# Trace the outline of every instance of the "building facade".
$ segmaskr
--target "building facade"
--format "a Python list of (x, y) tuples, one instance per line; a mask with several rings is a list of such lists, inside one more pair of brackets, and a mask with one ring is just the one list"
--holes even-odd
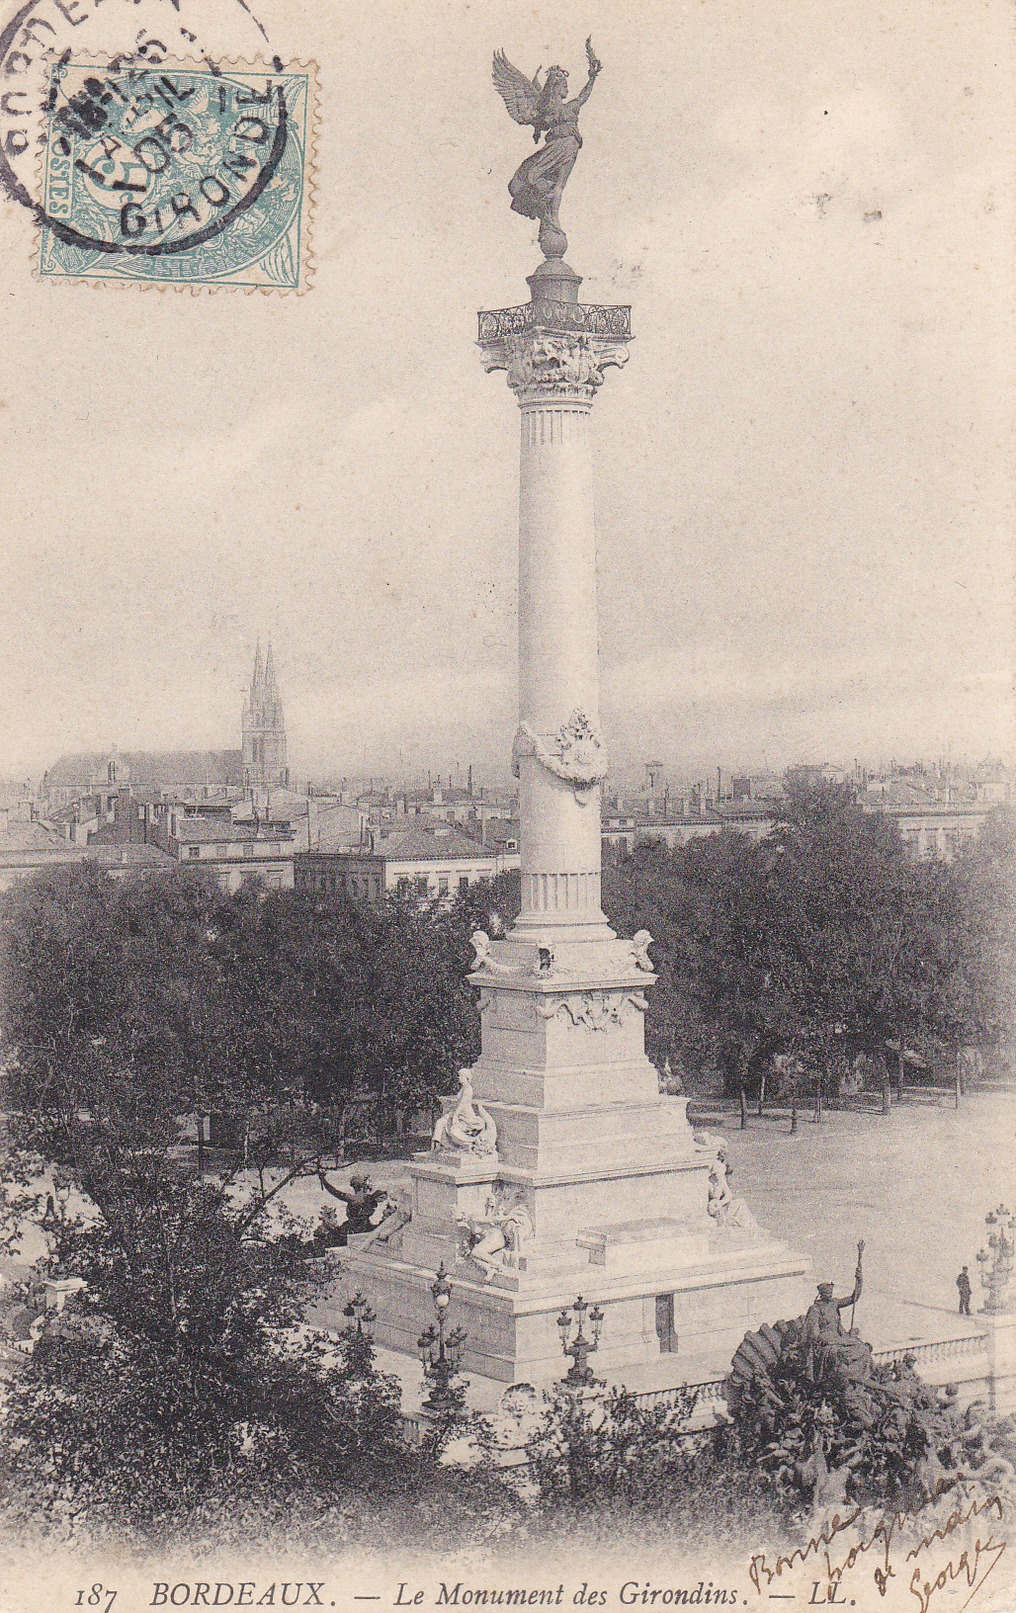
[[(377, 902), (392, 893), (415, 896), (421, 901), (450, 900), (480, 881), (492, 878), (509, 864), (492, 848), (485, 848), (446, 823), (436, 822), (425, 826), (410, 820), (406, 826), (387, 834), (372, 833), (370, 843), (355, 851), (317, 851), (297, 854), (294, 859), (295, 888), (323, 893), (342, 891), (355, 899)], [(518, 852), (506, 854), (518, 866)]]
[(179, 864), (212, 872), (223, 891), (235, 892), (245, 880), (258, 876), (269, 889), (292, 889), (294, 882), (294, 855), (289, 823), (272, 821), (234, 822), (229, 808), (178, 801), (154, 802), (148, 815), (149, 843), (160, 847)]

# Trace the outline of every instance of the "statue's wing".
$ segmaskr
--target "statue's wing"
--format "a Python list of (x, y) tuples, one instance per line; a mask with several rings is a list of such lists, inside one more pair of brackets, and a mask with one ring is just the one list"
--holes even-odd
[(494, 54), (492, 72), (494, 86), (503, 99), (512, 119), (522, 125), (535, 125), (538, 114), (538, 92), (534, 81), (530, 80), (507, 59), (502, 49)]

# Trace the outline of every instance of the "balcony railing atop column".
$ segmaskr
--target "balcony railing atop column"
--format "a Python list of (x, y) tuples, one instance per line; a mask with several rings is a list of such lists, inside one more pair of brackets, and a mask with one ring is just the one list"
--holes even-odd
[(623, 339), (631, 336), (631, 307), (623, 305), (597, 305), (539, 299), (515, 307), (478, 312), (478, 338), (480, 342), (491, 341), (536, 329), (561, 332), (581, 332)]

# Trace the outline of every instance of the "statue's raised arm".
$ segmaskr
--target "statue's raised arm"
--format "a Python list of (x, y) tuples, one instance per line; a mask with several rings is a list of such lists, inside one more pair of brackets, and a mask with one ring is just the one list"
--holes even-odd
[(493, 57), (493, 82), (515, 123), (532, 126), (535, 140), (544, 135), (544, 146), (521, 164), (509, 184), (512, 210), (540, 221), (539, 242), (546, 258), (563, 258), (568, 243), (558, 218), (560, 199), (582, 143), (578, 128), (578, 114), (588, 99), (602, 66), (593, 52), (591, 39), (587, 39), (588, 80), (579, 95), (568, 101), (568, 73), (558, 65), (550, 67), (541, 86), (538, 69), (532, 80), (515, 67), (500, 49)]
[(593, 52), (591, 36), (586, 39), (586, 51), (588, 66), (587, 82), (575, 100), (576, 107), (581, 108), (589, 98), (596, 78), (602, 69), (602, 65)]

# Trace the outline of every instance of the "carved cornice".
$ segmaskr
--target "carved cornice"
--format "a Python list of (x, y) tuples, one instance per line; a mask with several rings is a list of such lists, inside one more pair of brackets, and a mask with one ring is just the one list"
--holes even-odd
[(486, 371), (506, 370), (509, 385), (522, 403), (558, 402), (589, 403), (602, 383), (607, 367), (622, 367), (627, 361), (629, 336), (605, 336), (584, 331), (556, 332), (538, 325), (519, 333), (501, 335), (479, 342)]

